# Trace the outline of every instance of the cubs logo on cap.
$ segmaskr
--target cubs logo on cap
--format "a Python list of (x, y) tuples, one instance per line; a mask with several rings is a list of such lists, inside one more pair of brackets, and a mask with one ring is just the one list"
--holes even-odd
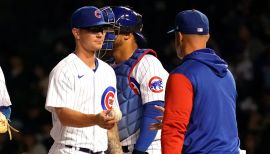
[(163, 91), (163, 82), (161, 78), (157, 76), (152, 77), (149, 81), (149, 84), (148, 85), (151, 91), (155, 93), (158, 93)]
[(101, 103), (103, 110), (108, 110), (112, 109), (115, 98), (115, 90), (116, 92), (115, 88), (110, 86), (111, 87), (106, 88), (102, 95), (101, 102)]
[(100, 10), (96, 10), (94, 13), (97, 18), (101, 18), (102, 17), (101, 12)]

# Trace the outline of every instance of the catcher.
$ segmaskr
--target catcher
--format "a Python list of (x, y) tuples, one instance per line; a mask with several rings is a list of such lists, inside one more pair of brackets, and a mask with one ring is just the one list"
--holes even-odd
[(8, 132), (9, 134), (10, 140), (12, 139), (11, 132), (10, 128), (11, 129), (14, 131), (18, 132), (19, 131), (13, 128), (13, 127), (9, 125), (8, 120), (10, 119), (11, 109), (11, 104), (10, 97), (9, 97), (5, 83), (5, 80), (3, 72), (0, 66), (0, 132), (1, 134), (4, 133)]

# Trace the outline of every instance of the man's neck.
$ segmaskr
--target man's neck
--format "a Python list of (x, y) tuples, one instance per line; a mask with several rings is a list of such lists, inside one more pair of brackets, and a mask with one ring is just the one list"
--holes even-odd
[(88, 52), (80, 50), (75, 50), (75, 54), (90, 68), (93, 69), (95, 69), (96, 65), (95, 66), (95, 61), (96, 55), (95, 57), (95, 52)]
[(115, 48), (113, 52), (114, 52), (113, 55), (115, 59), (116, 64), (117, 63), (120, 63), (125, 61), (129, 59), (133, 54), (138, 47), (136, 43), (131, 43), (133, 44), (127, 44), (120, 46), (122, 47)]

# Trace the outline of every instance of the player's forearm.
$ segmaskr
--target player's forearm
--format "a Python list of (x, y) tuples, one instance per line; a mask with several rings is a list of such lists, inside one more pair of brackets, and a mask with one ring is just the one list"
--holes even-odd
[(151, 123), (155, 123), (156, 121), (155, 119), (147, 117), (144, 117), (142, 121), (142, 123), (140, 129), (140, 133), (135, 145), (134, 148), (139, 151), (144, 152), (145, 152), (154, 140), (156, 136), (157, 132), (158, 131), (152, 131), (148, 129), (148, 128)]
[(96, 125), (96, 115), (94, 114), (85, 114), (71, 109), (65, 108), (55, 108), (56, 113), (60, 121), (64, 126), (79, 127), (86, 127)]
[(154, 118), (163, 114), (155, 109), (154, 106), (156, 105), (163, 106), (164, 102), (162, 101), (153, 101), (145, 104), (144, 103), (143, 110), (143, 116), (142, 121), (140, 125), (140, 133), (138, 138), (134, 147), (136, 150), (144, 152), (144, 150), (145, 152), (154, 140), (156, 136), (157, 132), (158, 131), (152, 131), (148, 129), (150, 124), (159, 122)]
[(122, 148), (120, 142), (118, 130), (118, 128), (116, 124), (112, 129), (108, 130), (107, 135), (108, 133), (108, 148), (109, 154), (122, 154), (123, 152), (122, 153)]

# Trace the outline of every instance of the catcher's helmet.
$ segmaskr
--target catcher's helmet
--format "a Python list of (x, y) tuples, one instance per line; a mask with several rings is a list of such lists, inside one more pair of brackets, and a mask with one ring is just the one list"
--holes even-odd
[(142, 16), (138, 13), (134, 11), (129, 8), (122, 6), (112, 7), (108, 6), (100, 9), (102, 12), (105, 21), (110, 23), (110, 24), (114, 25), (115, 29), (113, 32), (107, 32), (102, 49), (103, 50), (112, 50), (113, 46), (113, 43), (116, 37), (114, 36), (118, 34), (133, 33), (135, 34), (135, 37), (138, 42), (144, 42), (145, 40), (142, 34), (141, 33), (143, 27), (142, 20)]
[(140, 33), (141, 31), (143, 26), (142, 21), (142, 16), (138, 13), (126, 7), (120, 6), (121, 7), (116, 7), (112, 8), (115, 18), (115, 25), (120, 27), (120, 33), (131, 33), (129, 32)]

